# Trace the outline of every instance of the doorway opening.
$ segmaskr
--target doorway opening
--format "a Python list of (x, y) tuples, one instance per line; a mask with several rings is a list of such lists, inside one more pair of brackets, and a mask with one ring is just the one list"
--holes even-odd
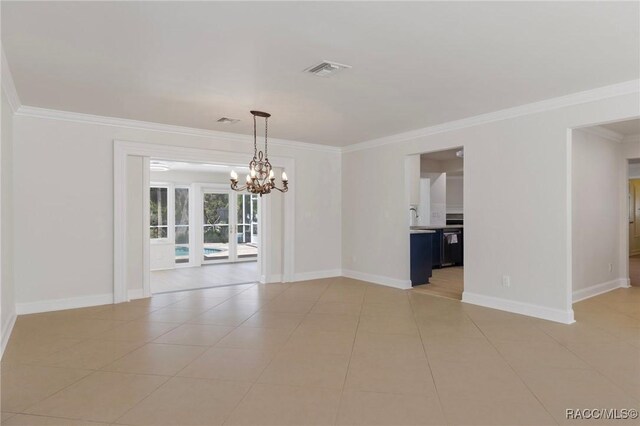
[(418, 154), (409, 156), (406, 164), (409, 199), (409, 217), (411, 248), (411, 280), (414, 291), (432, 295), (461, 300), (464, 287), (464, 151), (462, 146), (441, 151)]
[[(571, 134), (571, 277), (571, 288), (570, 301), (574, 303), (600, 295), (597, 301), (626, 296), (630, 282), (640, 285), (640, 174), (640, 118), (574, 129)], [(574, 310), (579, 316), (581, 304), (575, 304)]]
[[(152, 294), (255, 282), (259, 281), (258, 262), (260, 201), (257, 195), (230, 190), (229, 179), (230, 165), (173, 161), (151, 158), (149, 162), (149, 233), (150, 255), (150, 286)], [(248, 173), (246, 166), (232, 166), (239, 174)]]

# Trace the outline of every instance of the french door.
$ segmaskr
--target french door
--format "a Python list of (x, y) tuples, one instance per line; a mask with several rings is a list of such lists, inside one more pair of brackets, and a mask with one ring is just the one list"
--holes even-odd
[(239, 194), (232, 190), (203, 187), (202, 192), (202, 232), (201, 236), (202, 246), (200, 255), (202, 263), (217, 263), (253, 260), (257, 259), (258, 231), (258, 197), (250, 194)]

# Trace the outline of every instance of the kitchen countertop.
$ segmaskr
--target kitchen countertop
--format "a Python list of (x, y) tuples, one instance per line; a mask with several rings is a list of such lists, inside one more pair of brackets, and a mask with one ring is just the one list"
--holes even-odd
[(449, 229), (463, 229), (464, 225), (447, 225), (443, 226), (411, 226), (410, 229), (413, 230), (428, 230)]
[(425, 233), (425, 234), (429, 233), (433, 233), (437, 232), (435, 230), (425, 229), (410, 229), (410, 234), (418, 234)]

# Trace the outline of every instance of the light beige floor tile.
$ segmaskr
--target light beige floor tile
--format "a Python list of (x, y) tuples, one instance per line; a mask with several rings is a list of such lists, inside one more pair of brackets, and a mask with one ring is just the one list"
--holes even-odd
[(35, 405), (25, 412), (31, 414), (106, 422), (113, 422), (167, 380), (167, 377), (103, 372), (95, 372), (85, 378)]
[(393, 301), (378, 303), (365, 303), (362, 308), (361, 315), (395, 315), (412, 316), (414, 312), (410, 304), (402, 299), (399, 301)]
[(18, 414), (2, 424), (6, 426), (38, 426), (42, 425), (53, 426), (93, 426), (108, 425), (108, 423), (95, 422), (89, 421), (64, 418)]
[(538, 325), (538, 327), (561, 344), (566, 345), (573, 342), (608, 342), (616, 340), (615, 336), (595, 326), (579, 322), (569, 325), (550, 322), (546, 322)]
[(57, 336), (43, 335), (16, 335), (13, 332), (2, 357), (2, 364), (31, 364), (38, 363), (43, 359), (59, 351), (73, 346), (83, 341), (82, 339), (61, 338)]
[(0, 423), (5, 424), (6, 421), (10, 418), (15, 416), (17, 414), (15, 413), (5, 412), (1, 412), (0, 415)]
[(169, 323), (145, 321), (132, 321), (95, 336), (94, 338), (100, 340), (107, 340), (128, 341), (146, 343), (179, 326), (177, 323)]
[(283, 347), (282, 351), (307, 352), (327, 354), (335, 354), (350, 355), (352, 351), (355, 337), (354, 333), (350, 332), (333, 332), (317, 330), (301, 329), (297, 329), (291, 336)]
[(304, 314), (273, 312), (267, 312), (259, 311), (242, 323), (241, 327), (274, 328), (286, 329), (293, 331), (300, 323), (306, 315)]
[(412, 355), (406, 356), (396, 354), (392, 356), (393, 352), (373, 352), (352, 355), (344, 388), (349, 390), (404, 394), (418, 394), (435, 395), (435, 388), (432, 377), (426, 358), (420, 358)]
[(230, 332), (234, 330), (234, 327), (213, 325), (191, 324), (183, 324), (178, 327), (162, 335), (154, 340), (154, 343), (160, 343), (201, 346), (212, 346)]
[(132, 425), (221, 425), (251, 386), (249, 383), (197, 379), (180, 377), (171, 379), (120, 418), (117, 423)]
[(359, 330), (364, 332), (377, 333), (406, 334), (413, 335), (418, 335), (418, 329), (413, 315), (400, 315), (377, 314), (373, 315), (362, 315), (360, 319)]
[(318, 314), (310, 313), (303, 320), (299, 325), (299, 329), (335, 332), (348, 332), (355, 333), (359, 320), (359, 316), (348, 315)]
[(480, 326), (482, 332), (491, 342), (512, 341), (524, 341), (531, 342), (535, 341), (550, 342), (554, 340), (547, 334), (534, 325), (526, 324), (499, 324), (492, 323)]
[(244, 349), (265, 350), (272, 350), (281, 348), (288, 339), (291, 333), (291, 330), (281, 329), (273, 329), (246, 327), (239, 327), (226, 336), (215, 345), (218, 347), (224, 347)]
[(121, 303), (119, 304), (108, 305), (99, 310), (93, 310), (83, 315), (88, 318), (110, 320), (116, 320), (129, 321), (141, 318), (158, 308), (154, 308), (147, 306), (135, 305), (128, 303)]
[(431, 363), (439, 361), (463, 363), (470, 363), (480, 361), (502, 360), (502, 356), (486, 338), (459, 338), (448, 336), (441, 336), (436, 338), (423, 339), (424, 345), (428, 358)]
[(302, 299), (292, 301), (282, 298), (280, 295), (279, 297), (268, 301), (261, 310), (271, 312), (294, 313), (305, 314), (309, 312), (315, 304), (317, 302), (314, 300)]
[(541, 426), (557, 424), (553, 418), (533, 395), (514, 397), (494, 397), (489, 395), (479, 398), (471, 398), (460, 395), (454, 392), (439, 392), (440, 399), (448, 424), (457, 425), (499, 425), (510, 426), (520, 425)]
[(340, 390), (331, 390), (277, 385), (255, 384), (249, 392), (232, 413), (225, 424), (232, 425), (289, 425), (293, 426), (308, 425), (324, 425), (333, 424), (337, 412), (341, 394)]
[(181, 310), (185, 310), (198, 313), (201, 313), (218, 305), (219, 305), (229, 299), (225, 297), (205, 297), (199, 296), (195, 297), (191, 296), (181, 300), (174, 303), (168, 306), (168, 308)]
[(342, 389), (349, 362), (349, 356), (347, 355), (306, 352), (281, 352), (276, 356), (259, 377), (258, 383), (263, 383), (333, 389), (338, 390)]
[(188, 323), (203, 324), (207, 324), (229, 326), (237, 326), (241, 324), (257, 312), (259, 308), (233, 308), (217, 306), (191, 319)]
[(198, 378), (218, 379), (253, 382), (257, 379), (275, 355), (275, 351), (263, 351), (229, 348), (219, 348), (215, 347), (210, 349), (178, 373), (179, 376)]
[(143, 374), (174, 375), (190, 363), (205, 351), (207, 347), (149, 343), (143, 346), (114, 362), (104, 367), (102, 369), (106, 371), (121, 372)]
[(197, 309), (195, 310), (180, 309), (172, 308), (170, 304), (168, 307), (161, 308), (150, 313), (139, 319), (149, 321), (182, 323), (192, 319), (200, 313)]
[[(559, 423), (567, 423), (566, 408), (631, 408), (640, 409), (638, 401), (630, 397), (599, 373), (588, 369), (533, 369), (519, 372), (532, 391)], [(618, 420), (611, 423), (625, 424)], [(637, 424), (637, 420), (628, 424)]]
[(425, 357), (425, 352), (420, 337), (411, 335), (370, 333), (358, 331), (354, 347), (354, 355), (363, 355), (375, 353), (378, 354), (383, 354), (390, 359), (416, 359), (423, 360)]
[(570, 351), (556, 342), (542, 342), (536, 341), (532, 342), (518, 341), (503, 341), (494, 343), (495, 347), (516, 370), (541, 367), (562, 368), (572, 369), (575, 368), (588, 368), (588, 365)]
[(362, 304), (358, 303), (334, 302), (319, 302), (312, 308), (311, 312), (315, 314), (347, 315), (359, 315), (362, 308)]
[(88, 375), (91, 371), (85, 370), (35, 366), (28, 366), (18, 365), (16, 366), (3, 366), (1, 377), (1, 408), (5, 411), (18, 413)]
[(445, 425), (445, 419), (436, 396), (387, 394), (370, 392), (359, 392), (345, 391), (342, 397), (337, 421), (337, 425)]
[(96, 340), (87, 340), (69, 348), (58, 352), (42, 360), (43, 361), (39, 364), (60, 367), (90, 369), (94, 370), (102, 367), (129, 353), (142, 345), (143, 343), (122, 341)]

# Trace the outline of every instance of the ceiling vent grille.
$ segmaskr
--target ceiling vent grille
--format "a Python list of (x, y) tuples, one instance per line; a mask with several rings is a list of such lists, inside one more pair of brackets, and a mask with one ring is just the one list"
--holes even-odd
[(334, 62), (328, 61), (324, 61), (319, 64), (310, 67), (304, 70), (306, 72), (318, 76), (323, 77), (327, 77), (336, 73), (344, 69), (352, 68), (351, 66)]
[(216, 121), (219, 123), (222, 123), (233, 124), (241, 120), (237, 119), (229, 118), (225, 117), (222, 117)]

